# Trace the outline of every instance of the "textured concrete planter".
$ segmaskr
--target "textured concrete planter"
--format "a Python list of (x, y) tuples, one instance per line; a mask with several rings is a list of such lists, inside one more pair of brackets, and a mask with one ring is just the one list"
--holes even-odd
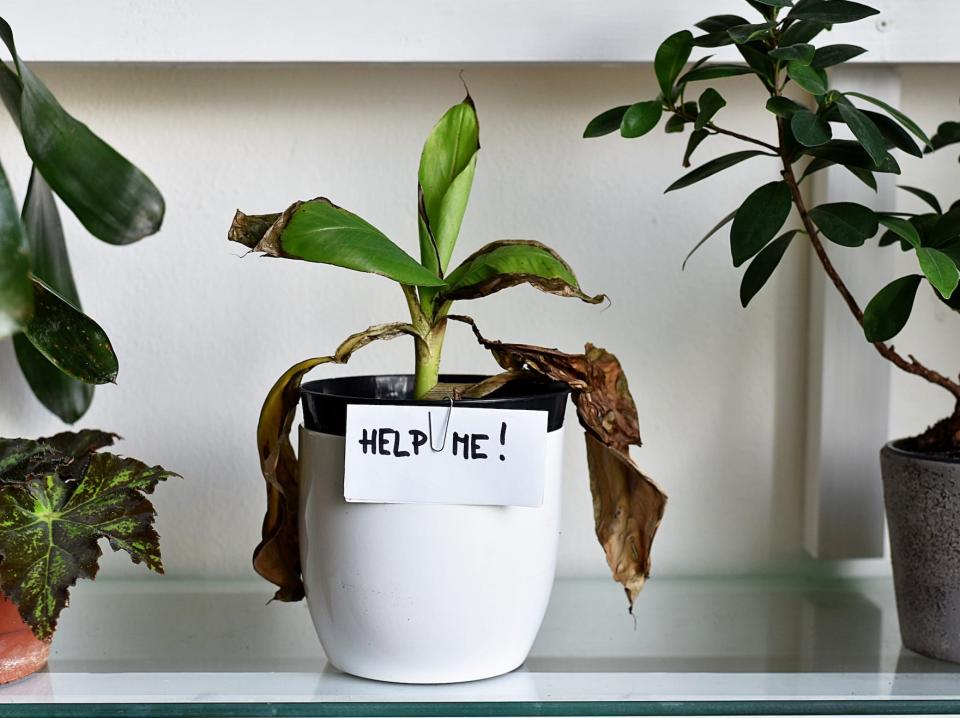
[(891, 442), (881, 450), (881, 464), (901, 636), (905, 646), (923, 655), (960, 663), (960, 460), (940, 458), (909, 452), (897, 447), (900, 442)]

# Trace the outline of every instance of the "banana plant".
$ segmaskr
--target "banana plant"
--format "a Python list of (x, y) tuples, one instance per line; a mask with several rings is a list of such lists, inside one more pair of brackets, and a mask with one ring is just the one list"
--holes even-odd
[[(485, 339), (469, 317), (450, 313), (455, 302), (481, 298), (522, 283), (548, 293), (599, 305), (606, 297), (584, 293), (571, 267), (552, 249), (534, 240), (498, 240), (483, 246), (449, 271), (473, 182), (480, 148), (477, 108), (469, 95), (445, 113), (428, 136), (421, 153), (417, 189), (419, 262), (367, 221), (323, 197), (296, 202), (279, 213), (255, 215), (237, 211), (227, 237), (267, 256), (327, 264), (383, 276), (399, 284), (410, 319), (374, 326), (347, 339), (334, 354), (305, 360), (288, 370), (271, 389), (264, 404), (258, 428), (258, 448), (268, 493), (268, 509), (261, 543), (253, 555), (256, 570), (279, 587), (275, 598), (295, 601), (303, 597), (296, 526), (297, 462), (289, 438), (304, 374), (325, 363), (345, 363), (354, 352), (373, 341), (409, 336), (414, 344), (414, 399), (482, 396), (520, 378), (547, 377), (570, 385), (581, 422), (586, 430), (598, 536), (616, 579), (623, 584), (631, 605), (650, 570), (649, 550), (667, 498), (631, 461), (627, 447), (640, 444), (636, 409), (617, 357), (590, 344), (580, 356), (527, 345), (506, 344)], [(438, 385), (441, 355), (449, 320), (471, 325), (479, 342), (489, 349), (505, 371), (476, 385)]]
[[(834, 25), (859, 21), (879, 14), (875, 8), (848, 0), (745, 0), (760, 17), (749, 19), (733, 14), (714, 15), (695, 24), (700, 35), (684, 29), (668, 37), (658, 48), (653, 69), (661, 92), (656, 98), (608, 109), (589, 122), (583, 136), (596, 137), (616, 132), (628, 140), (649, 134), (666, 116), (665, 132), (679, 134), (690, 128), (682, 165), (690, 168), (694, 153), (716, 136), (732, 137), (746, 147), (701, 163), (669, 186), (667, 192), (683, 189), (744, 162), (762, 159), (772, 163), (780, 178), (754, 189), (693, 248), (690, 255), (729, 224), (730, 253), (735, 267), (746, 265), (740, 288), (741, 303), (746, 308), (771, 277), (791, 244), (802, 236), (866, 337), (880, 355), (900, 369), (946, 390), (957, 402), (953, 414), (913, 441), (926, 451), (951, 453), (960, 450), (960, 383), (952, 375), (934, 370), (913, 356), (901, 354), (890, 342), (908, 322), (918, 290), (923, 284), (955, 309), (960, 305), (960, 208), (943, 213), (936, 203), (931, 214), (912, 216), (894, 212), (878, 212), (854, 202), (833, 202), (810, 206), (802, 188), (812, 175), (830, 166), (843, 167), (875, 192), (877, 174), (901, 174), (894, 150), (918, 157), (936, 145), (909, 116), (881, 100), (855, 90), (831, 86), (829, 71), (868, 51), (850, 44), (814, 44), (814, 40)], [(884, 228), (880, 244), (898, 244), (916, 257), (916, 271), (881, 287), (862, 309), (825, 249), (828, 242), (842, 252), (863, 247)], [(710, 82), (736, 76), (749, 76), (761, 84), (767, 101), (757, 111), (769, 118), (777, 140), (769, 141), (729, 128), (721, 119), (727, 101)], [(712, 63), (709, 55), (690, 63), (693, 48), (715, 48), (730, 45), (742, 56), (743, 63)], [(941, 126), (940, 143), (959, 138), (955, 122)], [(845, 127), (855, 139), (834, 139), (834, 126)], [(793, 210), (800, 226), (784, 229)], [(795, 89), (799, 102), (786, 94), (787, 89)]]
[(139, 170), (85, 126), (64, 110), (49, 90), (18, 55), (11, 26), (0, 17), (0, 36), (12, 58), (12, 63), (0, 62), (0, 95), (33, 163), (23, 207), (18, 211), (9, 181), (0, 166), (0, 339), (12, 335), (18, 363), (32, 391), (44, 406), (68, 424), (76, 421), (89, 409), (93, 396), (93, 386), (116, 381), (119, 363), (106, 332), (82, 311), (54, 195), (57, 195), (92, 235), (111, 245), (126, 245), (160, 230), (165, 202), (154, 184)]

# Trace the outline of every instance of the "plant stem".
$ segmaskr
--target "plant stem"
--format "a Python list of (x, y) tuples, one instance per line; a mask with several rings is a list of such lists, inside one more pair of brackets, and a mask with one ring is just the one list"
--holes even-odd
[(415, 287), (401, 285), (406, 299), (412, 322), (416, 335), (414, 339), (415, 347), (415, 366), (414, 399), (420, 399), (436, 386), (438, 380), (440, 363), (446, 327), (446, 312), (449, 308), (449, 302), (432, 322), (428, 317), (419, 303)]

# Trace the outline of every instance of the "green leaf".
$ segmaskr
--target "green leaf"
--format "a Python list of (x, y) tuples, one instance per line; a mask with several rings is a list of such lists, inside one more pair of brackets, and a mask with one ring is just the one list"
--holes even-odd
[(723, 108), (727, 104), (724, 98), (714, 88), (707, 88), (701, 95), (698, 102), (699, 108), (699, 112), (695, 124), (695, 129), (700, 129), (707, 125), (713, 118), (719, 110)]
[(329, 264), (359, 271), (380, 274), (403, 284), (428, 287), (445, 286), (445, 282), (413, 259), (377, 229), (356, 215), (335, 205), (324, 197), (302, 202), (296, 202), (281, 214), (259, 215), (247, 215), (238, 211), (228, 234), (228, 239), (241, 243), (253, 250), (277, 257), (291, 258)]
[(131, 243), (159, 231), (164, 215), (164, 200), (155, 185), (136, 167), (63, 109), (46, 87), (18, 56), (10, 26), (0, 17), (0, 36), (12, 55), (21, 91), (17, 102), (6, 98), (8, 106), (19, 104), (17, 118), (27, 152), (44, 178), (91, 234), (108, 243), (120, 245)]
[(890, 340), (900, 332), (909, 320), (916, 294), (922, 280), (921, 275), (910, 275), (891, 282), (873, 297), (864, 311), (863, 327), (867, 340), (871, 342), (882, 342)]
[(781, 44), (788, 45), (808, 43), (822, 32), (828, 28), (828, 24), (808, 21), (791, 21), (781, 35), (780, 40)]
[(863, 110), (862, 112), (876, 125), (884, 139), (887, 148), (897, 148), (915, 157), (922, 158), (924, 154), (909, 133), (898, 123), (885, 115), (875, 112)]
[(764, 22), (766, 23), (740, 25), (728, 29), (727, 31), (730, 37), (738, 44), (743, 44), (758, 39), (762, 39), (770, 36), (772, 30), (776, 24), (772, 22)]
[(899, 188), (916, 196), (929, 205), (938, 214), (944, 214), (940, 204), (935, 195), (925, 190), (916, 187), (899, 185)]
[(949, 121), (940, 124), (936, 132), (929, 142), (929, 150), (934, 150), (960, 142), (960, 122)]
[(684, 270), (689, 260), (703, 244), (719, 231), (723, 227), (734, 219), (737, 211), (734, 210), (718, 222), (687, 254), (682, 264), (682, 270)]
[(34, 465), (49, 458), (50, 448), (41, 442), (24, 439), (6, 439), (0, 438), (0, 482), (19, 481), (33, 469)]
[(791, 117), (798, 112), (808, 111), (806, 107), (788, 98), (781, 96), (774, 96), (769, 99), (766, 104), (766, 109), (776, 115), (785, 118)]
[(781, 8), (784, 7), (793, 7), (793, 0), (756, 0), (756, 2), (773, 7)]
[(797, 231), (792, 229), (771, 242), (752, 260), (743, 276), (740, 289), (740, 297), (742, 306), (746, 308), (751, 300), (763, 287), (775, 271)]
[(926, 247), (920, 247), (916, 252), (921, 269), (928, 280), (941, 295), (945, 299), (950, 299), (960, 282), (960, 271), (952, 258), (937, 249)]
[(733, 40), (725, 30), (725, 31), (708, 33), (694, 37), (693, 44), (696, 47), (711, 48), (721, 47), (734, 44)]
[(819, 205), (809, 211), (809, 215), (817, 225), (820, 231), (826, 238), (839, 245), (849, 247), (855, 247), (863, 245), (866, 240), (876, 235), (879, 228), (879, 222), (876, 213), (861, 204), (846, 202)]
[(737, 49), (750, 68), (752, 68), (763, 81), (765, 85), (768, 89), (772, 89), (774, 80), (775, 72), (774, 61), (767, 55), (766, 50), (758, 50), (757, 47), (764, 47), (759, 41), (745, 44), (737, 44)]
[(792, 206), (790, 190), (784, 181), (775, 181), (762, 186), (750, 194), (738, 210), (731, 229), (731, 250), (734, 266), (739, 266), (761, 251), (776, 235), (788, 217)]
[(880, 14), (878, 10), (865, 5), (847, 0), (822, 0), (818, 2), (813, 2), (796, 8), (788, 14), (788, 18), (792, 19), (834, 24), (853, 22), (875, 15)]
[(663, 109), (661, 103), (657, 101), (636, 102), (624, 113), (620, 128), (621, 136), (628, 138), (636, 138), (648, 133), (656, 126), (662, 115)]
[[(888, 113), (905, 127), (926, 146), (931, 146), (931, 141), (917, 124), (905, 114), (885, 102), (865, 94), (857, 92), (845, 92), (843, 94), (849, 97), (855, 97), (871, 103), (879, 107)], [(835, 2), (838, 0), (831, 0)]]
[(858, 142), (850, 140), (832, 140), (826, 144), (804, 150), (804, 154), (849, 167), (857, 167), (874, 172), (900, 174), (900, 168), (894, 157), (888, 154), (882, 165), (877, 165)]
[(736, 15), (727, 14), (711, 16), (695, 24), (695, 27), (709, 33), (724, 31), (734, 26), (747, 24), (748, 20)]
[(920, 248), (921, 244), (921, 238), (916, 228), (908, 221), (902, 218), (890, 215), (878, 215), (878, 222), (896, 235), (907, 242), (915, 248)]
[(118, 372), (118, 362), (109, 339), (103, 329), (92, 319), (83, 313), (35, 278), (33, 282), (35, 312), (33, 316), (24, 328), (24, 334), (33, 346), (60, 371), (82, 382), (93, 384), (114, 383)]
[(707, 130), (702, 128), (700, 129), (695, 129), (690, 135), (683, 159), (683, 165), (685, 168), (690, 166), (690, 160), (694, 152), (697, 148), (710, 134)]
[(654, 63), (655, 73), (664, 97), (672, 103), (674, 99), (674, 84), (688, 60), (693, 46), (693, 36), (689, 31), (683, 30), (670, 36), (661, 44), (656, 53)]
[(30, 261), (28, 240), (19, 216), (10, 186), (2, 167), (0, 167), (0, 340), (26, 325), (33, 311), (33, 292), (29, 280)]
[[(77, 309), (82, 309), (72, 274), (61, 223), (53, 195), (42, 176), (33, 168), (22, 213), (22, 222), (30, 243), (34, 275)], [(74, 423), (88, 410), (93, 397), (93, 386), (77, 380), (63, 373), (52, 363), (22, 334), (16, 334), (13, 340), (17, 361), (32, 391), (44, 406), (66, 423)]]
[(726, 64), (713, 64), (694, 69), (679, 78), (678, 84), (682, 85), (690, 82), (708, 80), (742, 75), (755, 74), (754, 70), (748, 67), (742, 65)]
[(878, 166), (883, 165), (889, 155), (886, 148), (885, 140), (878, 127), (862, 112), (856, 108), (842, 95), (837, 98), (837, 106), (844, 121), (871, 158)]
[(101, 553), (97, 542), (105, 537), (113, 549), (126, 551), (135, 563), (143, 563), (152, 570), (163, 573), (158, 537), (153, 525), (156, 511), (144, 494), (152, 491), (158, 482), (176, 476), (158, 467), (149, 467), (136, 460), (103, 453), (92, 455), (80, 481), (65, 480), (55, 472), (28, 478), (21, 483), (6, 484), (0, 494), (0, 583), (38, 639), (48, 640), (52, 637), (61, 611), (67, 604), (69, 588), (80, 578), (95, 578)]
[(867, 50), (859, 46), (848, 44), (834, 44), (817, 48), (811, 62), (811, 66), (818, 69), (823, 69), (844, 63), (851, 59), (867, 52)]
[(794, 113), (791, 117), (791, 131), (799, 143), (807, 147), (811, 147), (824, 144), (832, 138), (832, 132), (830, 126), (818, 114), (805, 110)]
[(438, 294), (440, 301), (480, 298), (519, 284), (529, 284), (542, 291), (561, 296), (576, 297), (589, 303), (599, 303), (605, 299), (604, 295), (590, 296), (583, 293), (571, 268), (555, 251), (538, 242), (526, 240), (503, 240), (488, 244), (470, 256), (447, 277), (449, 286)]
[(805, 43), (804, 43), (775, 48), (769, 52), (769, 56), (782, 61), (795, 61), (799, 63), (808, 65), (812, 62), (816, 50), (812, 44)]
[(941, 248), (945, 245), (950, 244), (960, 236), (960, 206), (954, 206), (947, 212), (936, 220), (931, 224), (926, 244), (936, 248)]
[(434, 127), (423, 146), (418, 173), (420, 200), (418, 209), (420, 234), (421, 264), (439, 277), (445, 272), (457, 240), (471, 191), (479, 147), (479, 124), (474, 104), (469, 95), (462, 102), (448, 109)]
[(741, 162), (756, 156), (767, 154), (760, 150), (744, 150), (725, 155), (711, 160), (688, 173), (669, 186), (664, 192), (668, 192), (687, 187)]
[[(787, 74), (799, 87), (816, 96), (823, 95), (828, 91), (828, 82), (827, 77), (823, 70), (813, 68), (806, 64), (801, 63), (797, 61), (792, 61), (787, 63)], [(831, 0), (836, 3), (839, 0)]]
[(878, 187), (876, 179), (873, 173), (870, 171), (859, 167), (847, 166), (846, 169), (853, 175), (875, 192), (878, 191)]
[(598, 115), (589, 122), (583, 133), (583, 138), (594, 138), (609, 134), (620, 129), (623, 117), (630, 106), (625, 105), (610, 109)]
[(684, 130), (684, 125), (689, 121), (676, 114), (668, 118), (664, 126), (664, 131), (667, 133), (682, 133)]

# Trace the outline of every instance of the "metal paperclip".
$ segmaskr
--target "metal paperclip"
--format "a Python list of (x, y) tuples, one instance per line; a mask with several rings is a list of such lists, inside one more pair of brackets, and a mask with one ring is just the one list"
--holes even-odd
[(428, 418), (429, 440), (431, 450), (436, 453), (443, 451), (446, 441), (449, 425), (450, 418), (453, 406), (453, 398), (448, 396), (449, 405), (443, 427), (442, 442), (438, 449), (434, 445), (432, 430), (432, 412), (428, 410)]

